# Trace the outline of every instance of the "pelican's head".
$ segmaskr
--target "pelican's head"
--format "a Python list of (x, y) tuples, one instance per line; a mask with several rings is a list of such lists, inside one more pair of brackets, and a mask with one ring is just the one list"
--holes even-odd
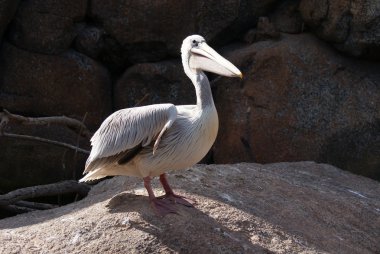
[(217, 53), (216, 51), (209, 47), (202, 36), (198, 35), (192, 35), (184, 39), (181, 49), (181, 51), (185, 72), (190, 71), (194, 73), (200, 70), (205, 71), (212, 72), (221, 75), (231, 77), (238, 77), (242, 78), (242, 74), (239, 69), (230, 62)]

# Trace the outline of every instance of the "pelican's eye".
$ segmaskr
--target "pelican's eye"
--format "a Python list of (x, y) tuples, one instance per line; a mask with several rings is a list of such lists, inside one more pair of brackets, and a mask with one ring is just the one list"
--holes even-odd
[(193, 40), (192, 43), (193, 46), (197, 47), (199, 43), (197, 40)]

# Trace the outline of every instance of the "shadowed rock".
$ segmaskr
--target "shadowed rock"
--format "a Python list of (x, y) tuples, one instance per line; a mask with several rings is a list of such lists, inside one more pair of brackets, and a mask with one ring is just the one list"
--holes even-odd
[[(274, 4), (277, 0), (255, 1), (244, 1), (232, 0), (220, 2), (215, 0), (211, 1), (157, 1), (127, 1), (119, 0), (115, 1), (97, 0), (92, 0), (90, 7), (90, 17), (95, 21), (102, 24), (107, 39), (110, 43), (104, 45), (104, 51), (109, 53), (100, 57), (115, 58), (116, 62), (110, 61), (117, 65), (111, 67), (120, 70), (126, 64), (162, 60), (169, 55), (179, 56), (179, 48), (184, 38), (190, 34), (201, 34), (210, 42), (217, 42), (221, 45), (236, 38), (248, 28), (256, 23), (258, 17), (264, 15)], [(119, 48), (115, 51), (115, 46)], [(101, 61), (107, 62), (106, 59)]]
[(271, 13), (270, 18), (279, 32), (289, 33), (294, 34), (302, 32), (303, 26), (303, 21), (299, 11), (299, 0), (286, 0), (278, 4), (275, 10)]
[(354, 56), (363, 57), (371, 59), (380, 59), (380, 2), (376, 0), (362, 0), (358, 1), (342, 0), (337, 1), (325, 0), (321, 1), (317, 0), (302, 0), (299, 7), (302, 17), (308, 26), (321, 38), (333, 44), (339, 50)]
[(38, 116), (46, 116), (63, 115), (75, 117), (77, 119), (82, 119), (87, 112), (86, 124), (92, 129), (96, 127), (111, 111), (111, 86), (108, 71), (101, 65), (92, 59), (75, 51), (67, 51), (59, 55), (45, 55), (22, 50), (10, 44), (5, 43), (2, 48), (2, 52), (3, 58), (1, 62), (1, 71), (3, 71), (3, 78), (0, 82), (0, 105), (12, 112), (17, 112), (22, 114)]
[[(53, 183), (61, 181), (81, 177), (83, 170), (83, 166), (88, 156), (87, 154), (79, 153), (74, 150), (46, 143), (7, 137), (0, 137), (1, 148), (0, 151), (0, 159), (1, 163), (0, 170), (0, 191), (3, 193), (28, 186)], [(89, 150), (89, 140), (84, 138), (79, 137), (76, 133), (63, 127), (55, 126), (20, 126), (12, 125), (7, 127), (6, 131), (10, 133), (40, 137), (65, 143), (80, 147)]]
[(128, 107), (132, 107), (147, 95), (147, 99), (143, 101), (144, 105), (150, 104), (167, 103), (172, 103), (178, 105), (196, 104), (194, 88), (191, 82), (185, 74), (183, 68), (181, 61), (177, 61), (167, 61), (163, 62), (138, 64), (128, 69), (116, 83), (114, 87), (114, 97), (115, 107), (118, 109)]
[(0, 0), (0, 41), (2, 41), (3, 35), (3, 34), (6, 30), (8, 25), (11, 21), (16, 12), (20, 1), (18, 0)]
[(83, 19), (86, 13), (87, 4), (87, 0), (72, 0), (68, 1), (48, 0), (35, 0), (31, 1), (22, 1), (19, 7), (16, 15), (10, 27), (10, 41), (21, 48), (35, 52), (47, 54), (58, 54), (63, 52), (69, 48), (74, 39), (76, 34), (75, 23)]

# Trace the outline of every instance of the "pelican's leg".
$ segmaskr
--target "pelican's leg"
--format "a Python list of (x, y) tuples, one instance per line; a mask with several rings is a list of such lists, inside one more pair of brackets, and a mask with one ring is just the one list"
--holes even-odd
[(193, 207), (194, 201), (188, 198), (175, 194), (174, 193), (169, 184), (166, 178), (166, 174), (165, 173), (160, 175), (160, 181), (165, 191), (165, 196), (162, 198), (166, 198), (177, 204), (181, 204), (188, 207)]
[(151, 178), (148, 176), (143, 178), (144, 182), (144, 186), (148, 192), (150, 203), (155, 213), (159, 216), (164, 216), (170, 213), (177, 213), (176, 209), (175, 209), (171, 203), (164, 199), (157, 199), (155, 196), (151, 186)]

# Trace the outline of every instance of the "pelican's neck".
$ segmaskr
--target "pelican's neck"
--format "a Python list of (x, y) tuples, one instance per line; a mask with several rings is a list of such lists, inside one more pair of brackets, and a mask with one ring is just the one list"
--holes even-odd
[(195, 88), (197, 100), (197, 104), (198, 108), (203, 109), (211, 107), (214, 107), (214, 103), (211, 90), (210, 84), (208, 79), (204, 72), (200, 71), (195, 73), (194, 77), (192, 79), (193, 84)]
[(182, 59), (184, 70), (186, 74), (191, 80), (195, 88), (197, 100), (197, 105), (199, 109), (205, 109), (211, 107), (215, 107), (212, 95), (210, 84), (208, 79), (205, 73), (201, 71), (197, 70), (194, 70), (190, 69), (188, 62), (188, 56), (186, 55), (182, 55)]

